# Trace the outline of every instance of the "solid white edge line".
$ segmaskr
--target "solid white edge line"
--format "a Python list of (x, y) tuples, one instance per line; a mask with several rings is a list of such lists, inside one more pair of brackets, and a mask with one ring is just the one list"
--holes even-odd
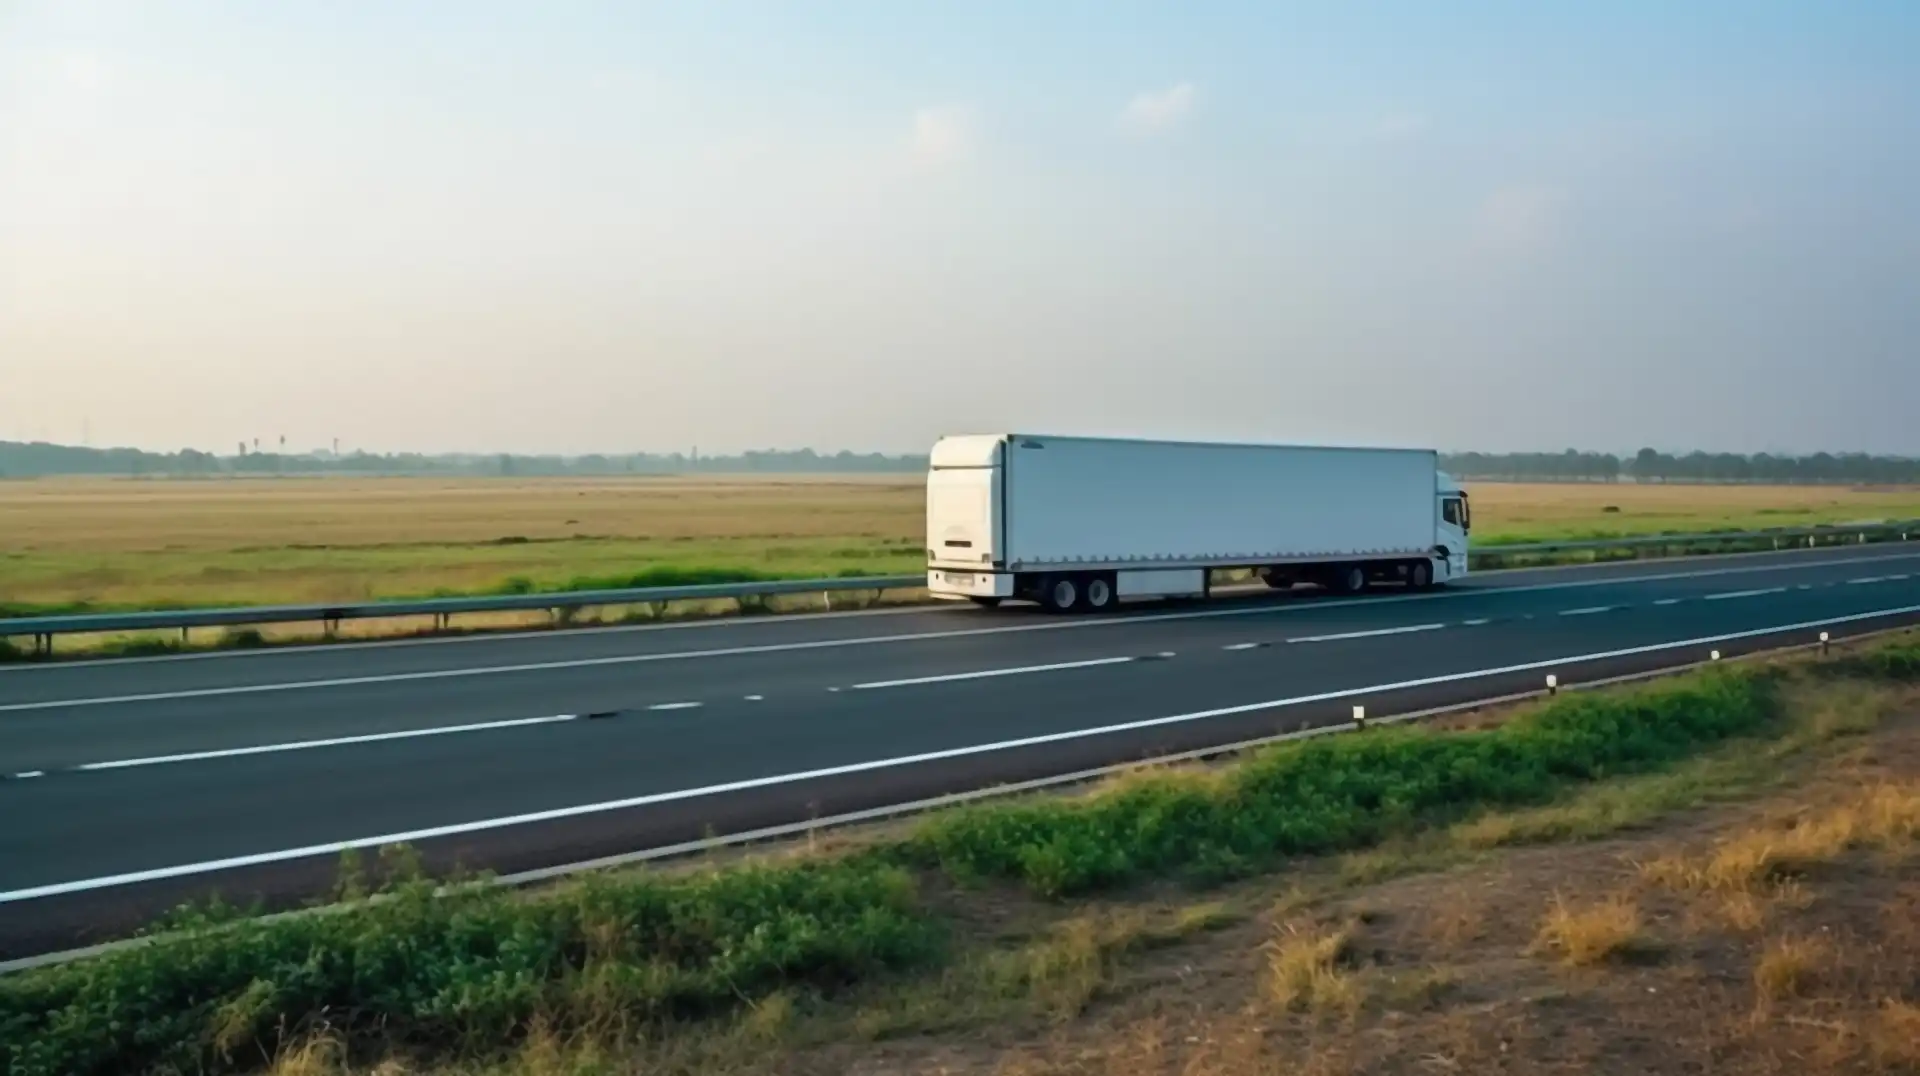
[(259, 745), (81, 764), (70, 768), (75, 771), (87, 772), (104, 771), (342, 746), (541, 725), (577, 720), (577, 715), (553, 715), (368, 734), (275, 744)]
[(1449, 626), (1444, 623), (1429, 623), (1423, 624), (1357, 631), (1290, 638), (1285, 641), (1290, 644), (1307, 644), (1342, 641), (1441, 630)]
[(852, 685), (850, 690), (860, 691), (1003, 677), (1007, 676), (1082, 669), (1131, 663), (1138, 659), (1131, 656), (1123, 656), (1029, 666), (1004, 668), (863, 683)]
[[(1627, 585), (1775, 571), (1798, 571), (1834, 566), (1920, 558), (1920, 551), (1871, 557), (1847, 557), (1801, 564), (1769, 564), (1639, 575), (1623, 575), (1506, 587), (1472, 588), (1293, 604), (1261, 604), (1248, 607), (1120, 616), (850, 638), (816, 640), (492, 666), (486, 666), (151, 693), (0, 705), (0, 713), (315, 689), (628, 664), (840, 648), (1026, 632), (1069, 630), (1243, 616), (1284, 614), (1329, 609), (1597, 587)], [(78, 668), (94, 669), (141, 662), (272, 654), (273, 649), (90, 662), (79, 665), (0, 664), (0, 676)], [(507, 641), (513, 638), (562, 638), (566, 635), (546, 632), (511, 636), (480, 636), (456, 640), (421, 640), (417, 642)], [(331, 653), (340, 647), (301, 647), (278, 651), (282, 655)], [(1513, 571), (1581, 571), (1597, 566), (1584, 565), (1553, 569), (1517, 569)], [(700, 622), (699, 626), (744, 626), (744, 621)], [(794, 617), (794, 624), (819, 617)], [(1467, 579), (1503, 574), (1488, 572)]]
[(888, 769), (1309, 704), (1612, 659), (1883, 618), (1920, 613), (1920, 604), (1695, 638), (1318, 693), (1109, 725), (736, 781), (721, 784), (326, 843), (26, 888), (0, 894), (0, 905), (326, 855), (488, 831)]

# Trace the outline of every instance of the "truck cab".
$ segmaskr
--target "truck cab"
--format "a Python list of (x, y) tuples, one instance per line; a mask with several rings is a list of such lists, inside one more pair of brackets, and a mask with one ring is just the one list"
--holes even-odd
[(1442, 471), (1437, 475), (1436, 492), (1436, 510), (1435, 581), (1446, 581), (1462, 578), (1468, 574), (1468, 544), (1471, 527), (1470, 497), (1459, 482)]

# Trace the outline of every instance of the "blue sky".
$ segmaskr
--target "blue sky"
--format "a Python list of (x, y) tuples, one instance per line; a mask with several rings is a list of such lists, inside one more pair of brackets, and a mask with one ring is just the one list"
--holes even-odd
[(1032, 4), (77, 2), (0, 3), (0, 436), (221, 448), (250, 437), (389, 448), (561, 451), (792, 446), (917, 449), (944, 432), (1003, 428), (1504, 448), (1847, 449), (1920, 453), (1920, 204), (1920, 6), (1909, 4)]

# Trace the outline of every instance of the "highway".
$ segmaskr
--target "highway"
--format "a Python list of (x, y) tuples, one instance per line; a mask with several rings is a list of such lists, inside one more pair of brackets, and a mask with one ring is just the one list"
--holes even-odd
[(0, 958), (66, 947), (123, 931), (171, 904), (213, 891), (283, 906), (328, 888), (341, 850), (407, 839), (434, 865), (521, 871), (891, 803), (1343, 720), (1356, 702), (1382, 714), (1536, 687), (1550, 670), (1569, 682), (1726, 655), (1920, 621), (1920, 547), (1869, 545), (1828, 550), (1491, 573), (1440, 592), (1333, 598), (1308, 592), (1146, 607), (1103, 618), (1053, 618), (1029, 609), (936, 608), (15, 667), (0, 673)]

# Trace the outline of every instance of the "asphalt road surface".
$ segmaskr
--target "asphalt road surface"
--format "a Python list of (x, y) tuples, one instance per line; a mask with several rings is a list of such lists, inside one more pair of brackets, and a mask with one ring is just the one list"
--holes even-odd
[(1142, 607), (1107, 617), (1054, 618), (1030, 609), (945, 608), (0, 668), (0, 958), (66, 947), (123, 931), (178, 901), (213, 892), (283, 904), (326, 890), (342, 850), (408, 840), (434, 865), (523, 871), (649, 847), (1344, 720), (1357, 702), (1380, 714), (1536, 687), (1549, 671), (1570, 682), (1804, 641), (1920, 622), (1920, 547), (1869, 545), (1856, 548), (1486, 574), (1441, 592), (1335, 599), (1312, 593)]

